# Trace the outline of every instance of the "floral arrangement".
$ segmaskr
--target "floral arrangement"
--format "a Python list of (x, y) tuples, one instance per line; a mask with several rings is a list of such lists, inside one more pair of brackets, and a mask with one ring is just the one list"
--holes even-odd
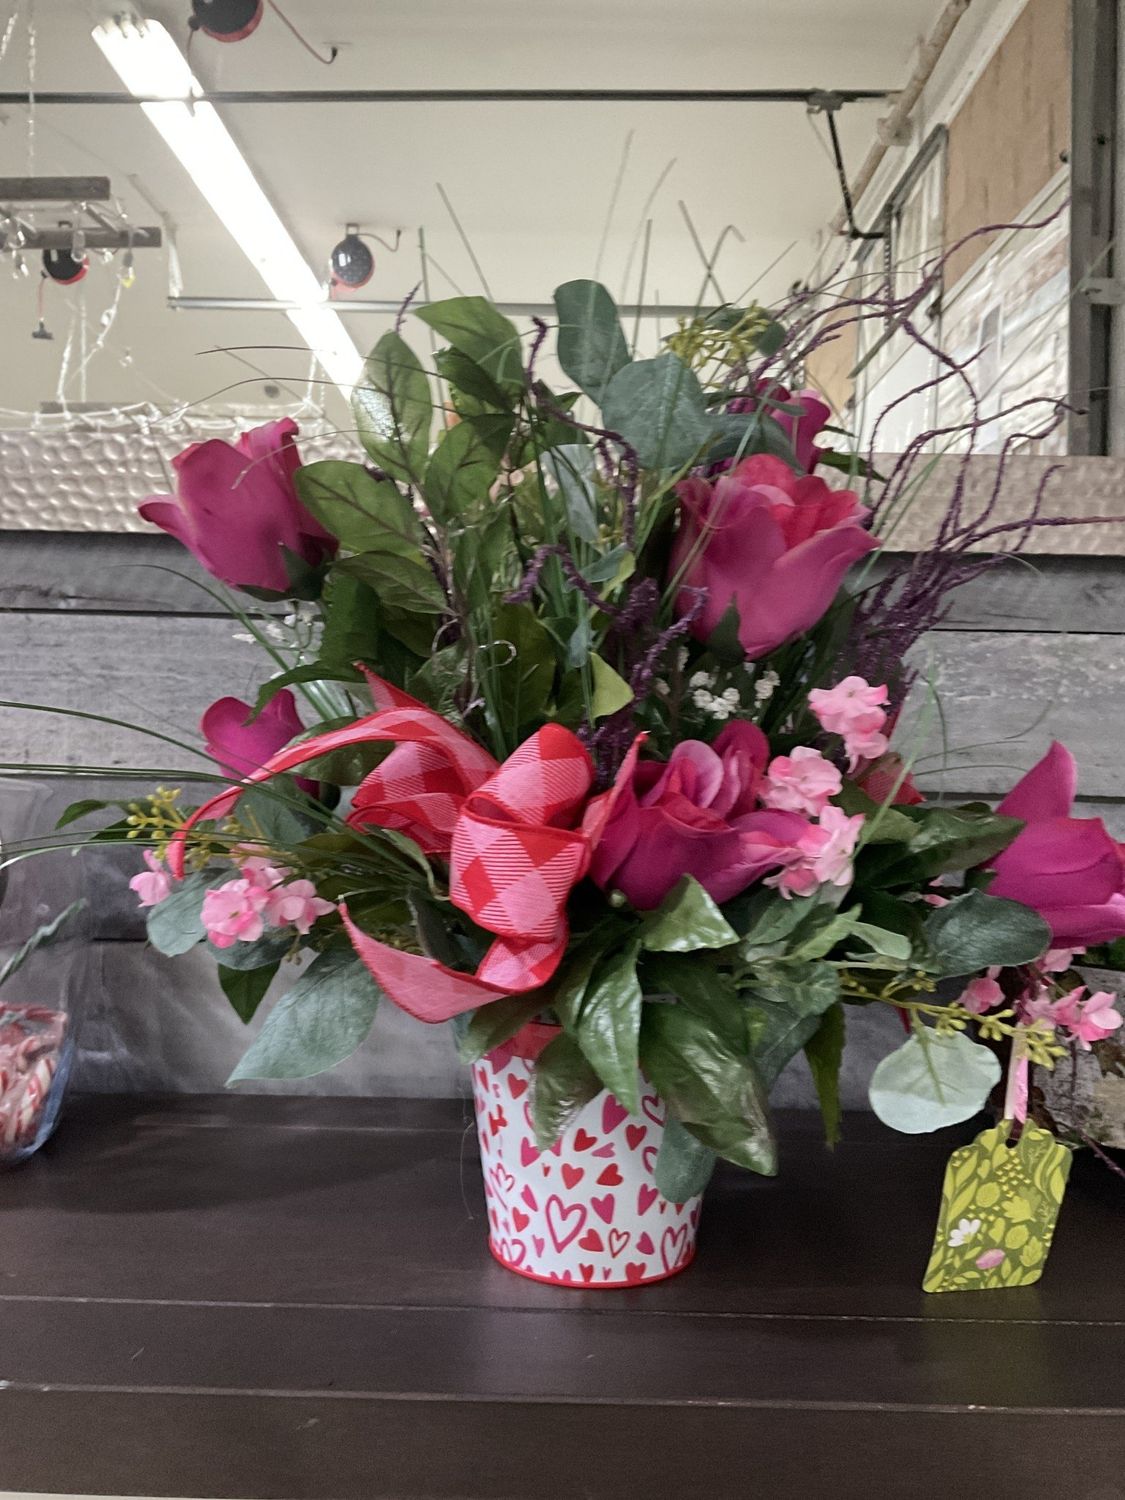
[[(466, 296), (417, 308), (438, 350), (427, 369), (398, 328), (378, 341), (353, 399), (363, 457), (301, 464), (292, 420), (190, 448), (175, 461), (177, 495), (148, 501), (141, 513), (189, 547), (273, 665), (254, 704), (222, 698), (203, 717), (205, 747), (229, 784), (195, 808), (162, 787), (100, 835), (143, 842), (147, 867), (133, 882), (155, 947), (173, 955), (206, 941), (231, 1004), (249, 1021), (276, 975), (298, 957), (310, 960), (269, 1014), (233, 1078), (304, 1076), (334, 1065), (365, 1040), (382, 999), (426, 1022), (453, 1021), (477, 1091), (484, 1151), (516, 1099), (528, 1131), (490, 1171), (494, 1249), (517, 1270), (522, 1211), (507, 1204), (513, 1157), (551, 1153), (600, 1100), (606, 1129), (663, 1127), (647, 1168), (668, 1205), (691, 1205), (719, 1157), (767, 1175), (778, 1169), (769, 1091), (792, 1058), (806, 1057), (831, 1143), (841, 1129), (838, 1084), (848, 1006), (890, 1005), (903, 1020), (904, 1040), (876, 1069), (870, 1098), (886, 1123), (916, 1133), (972, 1117), (993, 1095), (1004, 1120), (1028, 1115), (1028, 1071), (1109, 1036), (1123, 1020), (1112, 993), (1089, 993), (1072, 967), (1077, 953), (1125, 936), (1125, 863), (1099, 821), (1073, 818), (1075, 763), (1059, 744), (995, 808), (926, 801), (909, 770), (926, 728), (891, 746), (912, 677), (907, 652), (952, 586), (983, 565), (968, 547), (1006, 527), (951, 514), (938, 547), (896, 573), (881, 558), (878, 530), (888, 502), (903, 504), (904, 470), (877, 477), (869, 461), (832, 449), (829, 406), (799, 382), (814, 314), (722, 306), (682, 325), (655, 358), (634, 358), (608, 291), (579, 280), (558, 288), (554, 354), (567, 388), (556, 390), (538, 374), (551, 330), (539, 319), (527, 339), (486, 299)], [(1031, 1273), (1033, 1257), (994, 1249), (976, 1264), (1007, 1284)], [(965, 1209), (946, 1248), (970, 1247), (982, 1221)], [(565, 1244), (572, 1206), (559, 1199), (550, 1233)]]

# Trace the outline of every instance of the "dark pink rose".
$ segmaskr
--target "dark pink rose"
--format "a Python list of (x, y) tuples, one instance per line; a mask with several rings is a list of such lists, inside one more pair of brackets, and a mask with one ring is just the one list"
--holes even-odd
[(335, 553), (337, 542), (299, 503), (293, 479), (301, 463), (294, 439), (299, 428), (291, 418), (285, 418), (242, 434), (234, 444), (215, 439), (189, 446), (172, 461), (177, 477), (177, 495), (149, 497), (139, 508), (141, 516), (176, 537), (213, 576), (230, 585), (264, 589), (286, 594), (291, 586), (282, 551), (283, 546), (314, 567)]
[[(252, 706), (234, 697), (224, 697), (211, 704), (202, 717), (200, 728), (205, 740), (205, 749), (229, 779), (239, 781), (262, 766), (278, 751), (286, 747), (304, 731), (293, 694), (289, 689), (283, 689), (274, 696), (256, 719), (251, 720)], [(315, 792), (317, 783), (298, 778), (298, 784), (311, 793)]]
[(739, 639), (749, 658), (758, 659), (817, 624), (831, 604), (849, 567), (879, 545), (863, 524), (869, 514), (852, 491), (830, 489), (819, 477), (798, 477), (780, 458), (756, 454), (712, 482), (695, 477), (678, 485), (682, 513), (670, 564), (673, 577), (684, 567), (678, 607), (685, 612), (693, 600), (687, 588), (706, 588), (707, 602), (692, 630), (703, 641), (710, 637), (733, 601), (739, 612)]
[(1018, 782), (998, 808), (999, 813), (1021, 819), (1026, 825), (1009, 847), (993, 861), (995, 877), (988, 888), (990, 894), (1017, 901), (1039, 912), (1052, 929), (1054, 947), (1078, 948), (1125, 937), (1125, 848), (1110, 836), (1101, 820), (1070, 817), (1077, 786), (1077, 769), (1073, 755), (1056, 741), (1040, 762)]
[[(815, 390), (807, 389), (792, 394), (786, 387), (762, 379), (758, 384), (758, 397), (742, 397), (730, 403), (730, 412), (752, 412), (760, 409), (781, 427), (789, 439), (799, 466), (809, 474), (814, 470), (824, 449), (816, 444), (815, 440), (832, 416), (831, 408)], [(800, 414), (778, 411), (773, 403), (802, 408)]]
[(636, 909), (645, 910), (658, 906), (682, 877), (691, 874), (718, 903), (730, 899), (765, 873), (798, 859), (797, 843), (810, 826), (805, 817), (789, 812), (758, 809), (757, 797), (770, 751), (762, 730), (743, 721), (734, 721), (721, 732), (712, 746), (691, 739), (676, 746), (668, 762), (641, 761), (630, 785), (619, 797), (613, 815), (595, 851), (590, 875), (601, 888), (621, 890)]

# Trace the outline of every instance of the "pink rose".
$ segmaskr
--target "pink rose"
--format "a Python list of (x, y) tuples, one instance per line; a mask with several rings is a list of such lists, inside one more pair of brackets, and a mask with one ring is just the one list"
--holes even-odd
[[(816, 390), (805, 389), (793, 394), (786, 387), (764, 379), (757, 384), (758, 397), (737, 398), (728, 408), (732, 413), (761, 411), (780, 426), (791, 442), (797, 462), (805, 472), (810, 473), (814, 470), (824, 450), (815, 444), (815, 439), (833, 415), (831, 409)], [(800, 415), (775, 410), (774, 402), (789, 406), (800, 406)]]
[(690, 739), (676, 746), (667, 764), (648, 760), (638, 765), (631, 785), (623, 791), (593, 857), (591, 876), (600, 887), (621, 890), (637, 910), (657, 907), (684, 875), (692, 875), (718, 903), (730, 899), (768, 871), (796, 858), (798, 841), (809, 825), (796, 813), (758, 809), (758, 794), (769, 752), (763, 731), (741, 720), (726, 726), (711, 746)]
[(337, 542), (300, 504), (292, 477), (301, 464), (294, 440), (298, 427), (292, 419), (285, 418), (242, 434), (234, 444), (215, 439), (189, 446), (172, 461), (177, 477), (177, 496), (152, 496), (139, 507), (140, 514), (178, 539), (213, 576), (234, 587), (246, 586), (287, 595), (291, 586), (282, 551), (283, 547), (313, 567), (335, 554)]
[[(304, 732), (293, 693), (284, 688), (274, 696), (258, 716), (251, 721), (252, 705), (233, 697), (221, 698), (210, 705), (201, 719), (200, 729), (205, 741), (205, 750), (230, 780), (238, 781), (258, 770), (276, 753), (288, 745)], [(298, 777), (298, 784), (311, 794), (315, 794), (317, 783)]]
[(269, 898), (265, 890), (246, 879), (235, 879), (207, 892), (204, 896), (201, 915), (203, 925), (213, 946), (222, 949), (232, 946), (236, 941), (254, 942), (261, 938), (265, 929), (265, 913)]
[(849, 567), (879, 544), (862, 526), (868, 514), (852, 491), (830, 489), (819, 477), (799, 477), (779, 458), (755, 454), (712, 482), (697, 477), (677, 486), (681, 502), (680, 526), (672, 552), (671, 571), (682, 585), (677, 607), (686, 612), (693, 600), (691, 589), (706, 589), (706, 602), (692, 630), (703, 641), (711, 636), (733, 602), (739, 614), (739, 640), (749, 659), (758, 659), (817, 624), (831, 604)]
[(129, 882), (129, 886), (137, 895), (139, 905), (143, 908), (155, 907), (165, 900), (171, 893), (172, 879), (162, 863), (151, 851), (146, 849), (143, 855), (147, 869), (133, 877)]
[(1070, 816), (1076, 790), (1077, 770), (1073, 755), (1057, 741), (1038, 764), (1021, 779), (999, 806), (998, 813), (1024, 820), (1026, 826), (992, 864), (996, 874), (988, 889), (991, 895), (1017, 901), (1039, 912), (1052, 929), (1054, 947), (1079, 948), (1125, 937), (1125, 858), (1122, 847), (1108, 834), (1101, 819), (1080, 819)]
[(819, 816), (832, 796), (841, 791), (842, 779), (840, 771), (815, 748), (798, 745), (789, 756), (777, 756), (770, 762), (762, 795), (763, 804), (771, 808)]

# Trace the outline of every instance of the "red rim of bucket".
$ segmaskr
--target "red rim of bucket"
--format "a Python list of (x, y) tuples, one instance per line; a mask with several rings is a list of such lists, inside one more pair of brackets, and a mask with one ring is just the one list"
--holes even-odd
[(687, 1256), (673, 1268), (635, 1281), (585, 1281), (581, 1279), (566, 1281), (557, 1276), (550, 1276), (539, 1274), (505, 1259), (489, 1239), (489, 1250), (495, 1260), (506, 1269), (530, 1281), (574, 1291), (600, 1291), (627, 1290), (663, 1282), (685, 1271), (695, 1259), (697, 1245), (693, 1243)]

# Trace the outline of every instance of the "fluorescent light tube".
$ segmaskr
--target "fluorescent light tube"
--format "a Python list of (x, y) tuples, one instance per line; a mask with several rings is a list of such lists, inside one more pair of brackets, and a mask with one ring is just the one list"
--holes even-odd
[(348, 394), (362, 367), (362, 358), (337, 313), (325, 305), (322, 286), (291, 237), (212, 105), (203, 101), (203, 91), (175, 42), (159, 22), (121, 17), (93, 28), (94, 40), (127, 89), (138, 98), (159, 98), (169, 102), (144, 102), (140, 106), (276, 299), (298, 304), (286, 314), (330, 378)]

